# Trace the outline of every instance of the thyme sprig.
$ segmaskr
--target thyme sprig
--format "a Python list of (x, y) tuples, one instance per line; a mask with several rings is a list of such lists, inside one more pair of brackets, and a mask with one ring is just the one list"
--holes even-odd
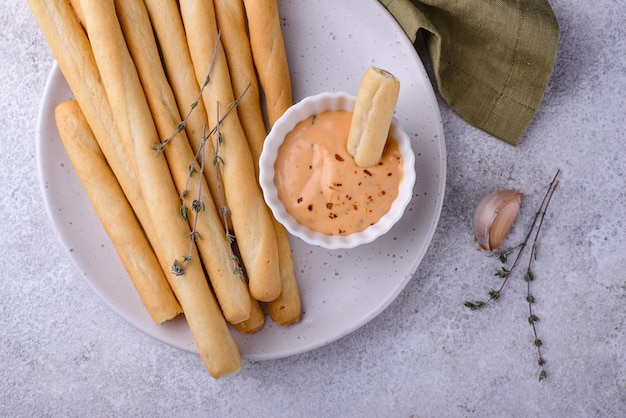
[(211, 79), (219, 47), (221, 36), (221, 30), (218, 30), (217, 39), (215, 44), (212, 58), (208, 72), (203, 82), (199, 92), (195, 99), (190, 106), (185, 117), (178, 124), (175, 131), (169, 136), (157, 144), (152, 146), (152, 150), (156, 151), (157, 156), (162, 153), (169, 142), (179, 133), (186, 129), (188, 121), (193, 112), (199, 104), (205, 89), (208, 85)]
[[(216, 172), (217, 186), (219, 202), (219, 214), (222, 219), (224, 226), (226, 238), (229, 244), (230, 259), (233, 264), (233, 272), (243, 280), (245, 280), (244, 270), (240, 262), (239, 258), (235, 253), (233, 249), (235, 242), (235, 236), (229, 229), (228, 217), (230, 216), (230, 209), (226, 206), (223, 191), (221, 175), (221, 168), (224, 163), (224, 161), (218, 152), (223, 143), (223, 138), (220, 126), (220, 107), (218, 101), (216, 108), (216, 120), (218, 121), (216, 125), (216, 138), (213, 158), (213, 162)], [(242, 97), (248, 89), (249, 85), (242, 94)], [(232, 105), (228, 110), (233, 109)]]
[[(220, 193), (220, 207), (219, 212), (220, 216), (224, 221), (226, 235), (229, 245), (230, 257), (233, 263), (234, 272), (243, 279), (244, 278), (243, 269), (233, 249), (235, 238), (228, 228), (228, 218), (230, 212), (224, 203), (224, 199), (221, 192), (222, 184), (219, 167), (224, 163), (218, 152), (222, 142), (222, 135), (220, 129), (220, 125), (229, 114), (236, 108), (243, 97), (251, 86), (249, 84), (244, 91), (230, 104), (223, 115), (219, 115), (219, 101), (217, 104), (218, 114), (216, 125), (208, 133), (205, 125), (201, 143), (193, 159), (189, 165), (189, 171), (186, 185), (180, 196), (181, 204), (179, 211), (179, 216), (187, 221), (188, 219), (189, 209), (184, 202), (188, 194), (189, 183), (192, 176), (197, 173), (197, 166), (199, 160), (200, 164), (200, 175), (204, 177), (205, 165), (205, 149), (207, 142), (211, 136), (216, 135), (215, 153), (213, 157), (213, 163), (216, 167), (217, 173), (217, 186)], [(182, 263), (177, 260), (174, 260), (171, 270), (173, 274), (178, 276), (183, 275), (187, 266), (192, 261), (193, 246), (201, 237), (197, 230), (197, 215), (190, 235), (191, 242), (189, 254), (185, 255)], [(198, 186), (199, 190), (196, 199), (192, 201), (191, 208), (197, 214), (204, 209), (205, 205), (202, 199), (202, 181), (200, 181)]]
[[(221, 31), (218, 31), (217, 38), (214, 48), (212, 60), (210, 64), (209, 70), (195, 99), (191, 104), (187, 113), (183, 120), (177, 124), (176, 129), (166, 138), (159, 143), (152, 146), (152, 150), (156, 151), (157, 158), (162, 153), (173, 138), (181, 132), (186, 129), (187, 123), (194, 110), (196, 109), (203, 95), (205, 89), (209, 84), (214, 67), (220, 42), (221, 35)], [(182, 276), (193, 257), (193, 249), (195, 244), (201, 237), (197, 230), (197, 220), (200, 211), (204, 209), (204, 204), (202, 200), (202, 180), (199, 184), (198, 197), (192, 203), (192, 209), (196, 214), (192, 230), (189, 235), (190, 241), (190, 245), (189, 254), (182, 256), (182, 262), (175, 259), (171, 267), (171, 273), (177, 276)], [(194, 161), (190, 162), (188, 176), (185, 188), (181, 193), (179, 198), (182, 204), (179, 208), (179, 215), (183, 220), (188, 221), (189, 208), (184, 203), (188, 193), (189, 184), (191, 176), (196, 173), (196, 163), (198, 159), (199, 153), (204, 153), (202, 146), (194, 157)], [(202, 175), (204, 169), (204, 158), (202, 158), (200, 171)], [(206, 126), (205, 124), (203, 135), (204, 141), (206, 141)]]
[[(183, 275), (186, 269), (187, 265), (191, 262), (195, 243), (202, 238), (197, 229), (197, 225), (200, 212), (205, 209), (205, 204), (202, 199), (203, 182), (199, 180), (198, 185), (197, 198), (192, 201), (191, 205), (191, 209), (195, 214), (192, 230), (189, 235), (190, 241), (190, 246), (188, 255), (184, 256), (182, 264), (175, 259), (172, 268), (172, 273), (178, 276)], [(197, 159), (190, 164), (189, 173), (185, 189), (181, 194), (180, 199), (182, 203), (179, 212), (182, 219), (188, 222), (188, 216), (189, 208), (183, 203), (187, 196), (190, 179), (197, 172), (195, 168)], [(203, 147), (201, 147), (200, 164), (200, 169), (199, 173), (201, 180), (204, 175), (205, 164)], [(206, 124), (203, 131), (203, 139), (206, 135)]]
[[(218, 133), (220, 145), (222, 140), (219, 131), (219, 126), (223, 121), (237, 106), (250, 87), (249, 84), (244, 91), (229, 106), (223, 116), (218, 115), (216, 125), (208, 132), (205, 123), (201, 144), (189, 165), (189, 170), (185, 188), (180, 195), (181, 205), (179, 209), (179, 217), (188, 222), (189, 208), (184, 202), (188, 195), (191, 177), (198, 172), (196, 166), (200, 163), (200, 177), (204, 176), (205, 164), (205, 148), (207, 141), (212, 135)], [(210, 82), (219, 48), (221, 36), (219, 29), (209, 70), (195, 99), (191, 104), (185, 117), (177, 125), (175, 130), (169, 136), (152, 147), (158, 157), (164, 151), (166, 146), (181, 132), (186, 129), (187, 123), (193, 112), (198, 106), (206, 88)], [(189, 253), (183, 256), (181, 261), (175, 259), (171, 267), (171, 272), (177, 276), (182, 276), (193, 257), (193, 251), (195, 243), (202, 238), (197, 229), (198, 214), (205, 209), (205, 204), (202, 199), (203, 189), (202, 191), (203, 182), (199, 181), (198, 186), (197, 198), (192, 201), (191, 210), (196, 213), (192, 229), (189, 235), (190, 241)], [(240, 265), (232, 247), (234, 243), (234, 235), (230, 234), (226, 225), (228, 241), (235, 271), (239, 275), (243, 277), (243, 269)], [(227, 209), (223, 203), (219, 214), (225, 221), (227, 226)], [(221, 187), (220, 177), (218, 177), (218, 187)]]
[[(558, 178), (560, 171), (558, 169), (548, 186), (541, 203), (535, 215), (526, 235), (521, 243), (515, 246), (506, 249), (499, 253), (498, 258), (502, 265), (494, 274), (502, 279), (500, 286), (496, 289), (490, 289), (486, 300), (465, 301), (464, 305), (472, 310), (477, 310), (484, 307), (491, 302), (499, 299), (503, 290), (512, 274), (519, 263), (522, 255), (527, 246), (530, 245), (530, 252), (523, 277), (526, 284), (526, 301), (528, 305), (528, 322), (531, 327), (534, 339), (533, 343), (537, 352), (538, 364), (540, 368), (539, 379), (541, 381), (547, 377), (547, 373), (544, 367), (545, 360), (542, 353), (542, 348), (543, 342), (538, 336), (536, 323), (540, 320), (533, 310), (533, 304), (537, 301), (531, 291), (531, 284), (535, 278), (532, 268), (532, 264), (537, 258), (537, 243), (552, 196), (558, 185)], [(509, 267), (506, 266), (510, 255), (516, 251), (515, 258)]]
[(529, 314), (528, 319), (532, 329), (534, 338), (534, 342), (537, 352), (537, 361), (540, 368), (539, 381), (543, 380), (547, 377), (547, 373), (544, 367), (545, 361), (543, 357), (541, 348), (543, 344), (542, 340), (538, 338), (536, 323), (540, 319), (534, 314), (533, 305), (536, 300), (531, 291), (531, 283), (534, 279), (534, 275), (531, 268), (533, 262), (537, 257), (537, 240), (545, 218), (549, 204), (552, 198), (554, 192), (558, 185), (557, 177), (560, 171), (558, 171), (550, 184), (547, 193), (544, 197), (545, 205), (542, 201), (542, 209), (538, 225), (536, 230), (531, 249), (524, 278), (527, 286), (526, 302), (527, 300)]

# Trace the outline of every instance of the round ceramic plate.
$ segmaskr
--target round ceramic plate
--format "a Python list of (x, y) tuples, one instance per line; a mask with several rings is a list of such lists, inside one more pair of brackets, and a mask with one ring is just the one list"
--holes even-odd
[[(410, 135), (416, 158), (416, 181), (412, 199), (401, 220), (386, 234), (372, 243), (350, 250), (327, 250), (308, 245), (296, 238), (291, 238), (296, 274), (301, 293), (303, 312), (299, 323), (284, 327), (275, 324), (268, 318), (263, 329), (251, 336), (233, 332), (243, 358), (251, 360), (275, 359), (311, 350), (339, 339), (371, 320), (392, 302), (413, 276), (429, 245), (438, 222), (444, 195), (446, 167), (444, 138), (438, 105), (426, 72), (410, 41), (390, 14), (376, 0), (312, 1), (292, 0), (279, 2), (283, 30), (292, 78), (294, 100), (325, 91), (344, 91), (356, 93), (361, 78), (367, 68), (373, 65), (390, 71), (400, 79), (401, 91), (395, 116)], [(51, 220), (70, 256), (95, 292), (118, 314), (137, 328), (162, 341), (184, 350), (197, 351), (188, 327), (183, 317), (161, 325), (154, 325), (145, 310), (110, 241), (93, 210), (64, 150), (54, 123), (54, 106), (73, 96), (56, 64), (52, 69), (43, 95), (38, 125), (38, 164), (42, 190)]]

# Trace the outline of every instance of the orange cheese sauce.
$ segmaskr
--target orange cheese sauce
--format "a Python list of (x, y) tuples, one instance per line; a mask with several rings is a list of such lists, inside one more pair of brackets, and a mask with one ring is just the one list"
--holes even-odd
[(299, 223), (319, 232), (330, 235), (345, 235), (361, 231), (378, 221), (390, 208), (398, 193), (399, 184), (402, 178), (402, 157), (397, 144), (393, 137), (388, 139), (381, 161), (373, 167), (362, 168), (357, 166), (346, 148), (352, 113), (347, 111), (328, 111), (310, 117), (297, 125), (286, 137), (284, 143), (280, 146), (275, 164), (275, 182), (278, 190), (278, 194), (286, 209)]

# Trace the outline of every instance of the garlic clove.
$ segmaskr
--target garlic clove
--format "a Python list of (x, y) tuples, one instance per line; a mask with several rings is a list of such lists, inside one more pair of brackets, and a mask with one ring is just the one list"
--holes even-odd
[(488, 251), (496, 251), (500, 246), (510, 229), (519, 211), (523, 194), (513, 190), (499, 190), (484, 197), (475, 209), (473, 220), (473, 228), (475, 236), (475, 242), (478, 248)]

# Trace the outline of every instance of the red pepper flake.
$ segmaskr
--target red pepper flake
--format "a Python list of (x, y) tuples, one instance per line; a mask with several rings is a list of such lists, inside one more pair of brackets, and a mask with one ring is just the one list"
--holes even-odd
[(327, 204), (326, 202), (326, 206), (328, 209), (332, 209), (333, 205), (333, 203), (332, 202), (328, 202)]
[(300, 196), (297, 200), (297, 203), (301, 203), (303, 200), (302, 196), (301, 198)]
[(310, 212), (311, 211), (313, 210), (313, 205), (311, 204), (309, 204), (307, 208)]
[(353, 207), (354, 210), (357, 211), (358, 211), (359, 208), (357, 204), (354, 204)]
[(384, 196), (386, 195), (386, 191), (382, 190), (380, 191), (379, 192), (379, 196)]
[(338, 215), (334, 213), (329, 213), (329, 218), (332, 219), (336, 219)]
[(371, 176), (372, 176), (372, 174), (369, 170), (365, 169), (363, 171), (366, 175)]
[(394, 173), (390, 172), (386, 175), (388, 176), (392, 176), (393, 174)]
[(345, 161), (344, 160), (344, 159), (341, 155), (337, 154), (335, 154), (336, 161), (337, 160), (341, 162)]

